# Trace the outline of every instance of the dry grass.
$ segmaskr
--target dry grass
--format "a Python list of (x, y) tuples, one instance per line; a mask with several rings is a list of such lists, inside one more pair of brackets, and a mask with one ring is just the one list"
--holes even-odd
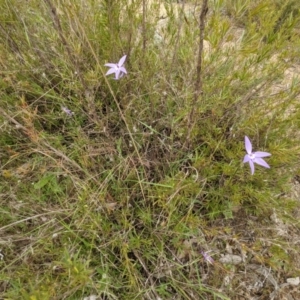
[[(200, 4), (196, 1), (177, 3), (170, 1), (100, 1), (13, 0), (0, 2), (1, 15), (0, 30), (0, 116), (1, 120), (0, 237), (0, 299), (157, 299), (299, 299), (298, 287), (291, 285), (287, 279), (300, 277), (298, 246), (299, 234), (299, 145), (297, 137), (299, 133), (299, 6), (297, 1), (208, 1), (208, 12), (199, 30)], [(245, 135), (251, 137), (254, 149), (273, 153), (268, 162), (272, 169), (257, 168), (252, 177), (247, 166), (241, 163), (245, 151), (243, 141)], [(126, 67), (129, 74), (117, 81), (105, 76), (107, 62), (115, 62), (127, 53)], [(75, 113), (70, 117), (62, 111), (63, 106)], [(212, 264), (205, 259), (204, 252), (215, 260)], [(199, 44), (204, 49), (197, 61)], [(223, 262), (226, 257), (233, 259), (231, 263)]]

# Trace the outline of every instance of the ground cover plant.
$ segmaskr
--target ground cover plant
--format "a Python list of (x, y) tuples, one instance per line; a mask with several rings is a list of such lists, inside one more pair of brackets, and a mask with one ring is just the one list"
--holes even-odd
[(1, 17), (0, 28), (0, 149), (0, 299), (9, 299), (269, 299), (300, 298), (297, 285), (300, 275), (299, 250), (299, 175), (299, 138), (300, 4), (294, 0), (213, 0), (205, 1), (87, 0), (0, 0)]

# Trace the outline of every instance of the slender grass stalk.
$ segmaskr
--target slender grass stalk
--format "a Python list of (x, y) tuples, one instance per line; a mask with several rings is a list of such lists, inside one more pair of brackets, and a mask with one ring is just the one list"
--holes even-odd
[(183, 23), (183, 21), (185, 18), (184, 12), (185, 4), (185, 0), (183, 0), (181, 6), (181, 10), (179, 15), (180, 17), (178, 24), (176, 37), (174, 45), (174, 49), (173, 54), (171, 66), (175, 66), (177, 56), (179, 47), (179, 43), (181, 35)]
[(146, 49), (147, 38), (146, 27), (146, 17), (147, 7), (146, 0), (143, 0), (143, 7), (142, 16), (143, 18), (142, 23), (142, 27), (143, 43), (143, 50), (145, 53)]
[(203, 91), (202, 90), (202, 72), (203, 50), (204, 33), (205, 27), (205, 21), (206, 15), (208, 11), (208, 0), (204, 0), (202, 4), (202, 6), (199, 17), (199, 37), (198, 52), (198, 56), (196, 74), (196, 79), (194, 89), (194, 96), (193, 98), (191, 110), (188, 119), (188, 127), (187, 125), (188, 131), (187, 136), (184, 147), (190, 148), (190, 138), (192, 130), (194, 126), (195, 120), (194, 121), (196, 106), (197, 106), (200, 95), (202, 95)]

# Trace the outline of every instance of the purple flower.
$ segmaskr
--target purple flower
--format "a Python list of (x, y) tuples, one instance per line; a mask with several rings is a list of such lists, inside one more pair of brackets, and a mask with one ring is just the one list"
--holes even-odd
[(109, 75), (115, 73), (115, 79), (117, 80), (123, 77), (125, 73), (126, 74), (128, 74), (124, 66), (123, 68), (123, 65), (126, 59), (126, 55), (124, 55), (119, 61), (117, 64), (112, 63), (108, 63), (104, 65), (110, 68), (105, 75)]
[(260, 151), (252, 153), (252, 145), (248, 137), (246, 135), (245, 138), (245, 148), (247, 152), (247, 153), (244, 157), (243, 163), (249, 163), (251, 169), (251, 173), (253, 176), (255, 170), (254, 163), (258, 164), (266, 168), (270, 168), (270, 167), (265, 161), (262, 157), (266, 157), (271, 156), (271, 154), (267, 152), (260, 152)]
[(208, 263), (213, 264), (214, 263), (214, 259), (206, 252), (205, 251), (201, 251), (201, 253), (203, 257)]
[(69, 116), (71, 116), (75, 113), (73, 112), (69, 109), (65, 107), (62, 107), (62, 111), (68, 115)]

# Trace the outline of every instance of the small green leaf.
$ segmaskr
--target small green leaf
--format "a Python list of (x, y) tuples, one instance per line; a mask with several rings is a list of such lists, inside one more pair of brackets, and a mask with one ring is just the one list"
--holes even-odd
[(39, 189), (43, 187), (52, 180), (54, 175), (52, 174), (48, 174), (46, 175), (40, 179), (37, 183), (34, 184), (34, 189)]

